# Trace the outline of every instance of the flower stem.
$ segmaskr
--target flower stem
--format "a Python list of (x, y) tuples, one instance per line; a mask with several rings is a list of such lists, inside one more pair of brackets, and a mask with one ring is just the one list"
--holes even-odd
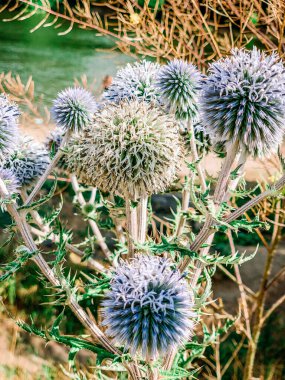
[(50, 163), (46, 170), (40, 178), (36, 185), (30, 194), (25, 204), (26, 207), (30, 204), (41, 189), (49, 175), (55, 167), (63, 155), (64, 153), (62, 149), (63, 149), (70, 138), (71, 134), (71, 131), (68, 131), (63, 138), (59, 149)]
[(187, 125), (188, 129), (191, 134), (190, 143), (192, 155), (195, 163), (195, 165), (203, 193), (207, 190), (207, 186), (205, 176), (203, 169), (199, 160), (199, 154), (198, 156), (197, 146), (195, 138), (195, 134), (193, 125), (192, 121), (189, 120)]
[[(97, 224), (94, 220), (88, 218), (88, 222), (93, 232), (102, 251), (107, 259), (111, 262), (111, 253), (105, 241), (104, 237), (103, 237), (99, 228)], [(84, 198), (82, 193), (81, 193), (77, 179), (75, 175), (71, 175), (71, 181), (73, 189), (76, 194), (79, 204), (82, 206), (86, 205), (86, 202)]]
[(147, 207), (148, 199), (147, 195), (140, 197), (139, 202), (137, 208), (137, 225), (138, 229), (137, 234), (137, 241), (142, 244), (145, 242), (147, 230)]
[[(44, 223), (41, 217), (37, 211), (33, 209), (29, 211), (34, 220), (34, 221), (41, 230), (32, 227), (31, 229), (32, 233), (36, 235), (41, 237), (45, 237), (48, 235), (51, 240), (55, 242), (58, 242), (59, 238), (51, 232), (48, 226), (44, 224)], [(101, 264), (97, 261), (92, 258), (88, 258), (86, 261), (90, 268), (94, 269), (95, 270), (100, 273), (102, 273), (106, 272), (106, 268)], [(68, 243), (65, 244), (66, 248), (71, 252), (80, 257), (84, 257), (84, 253), (76, 247)], [(21, 189), (21, 197), (23, 201), (24, 202), (25, 202), (28, 196), (25, 190)]]
[[(191, 150), (193, 159), (195, 163), (195, 167), (197, 172), (200, 184), (203, 192), (205, 192), (207, 188), (205, 174), (200, 164), (199, 159), (196, 142), (194, 129), (192, 121), (188, 120), (187, 123), (187, 130), (191, 133), (190, 142)], [(185, 187), (182, 192), (182, 202), (181, 209), (182, 213), (188, 210), (190, 198), (190, 192), (186, 183)], [(186, 217), (182, 214), (181, 214), (180, 218), (178, 222), (178, 227), (175, 235), (176, 237), (180, 236), (183, 232), (186, 221)]]
[[(222, 166), (218, 179), (216, 187), (213, 198), (213, 202), (217, 209), (225, 197), (227, 185), (230, 177), (232, 167), (236, 158), (239, 148), (238, 142), (234, 142), (230, 148)], [(212, 233), (212, 231), (210, 232), (211, 227), (214, 221), (213, 215), (209, 214), (206, 218), (205, 224), (195, 240), (192, 244), (190, 248), (191, 250), (196, 252), (206, 240)], [(201, 262), (198, 262), (194, 277), (192, 279), (191, 285), (194, 286), (197, 282), (201, 273)], [(180, 269), (183, 273), (188, 266), (191, 260), (191, 257), (186, 257), (180, 265)], [(200, 256), (203, 252), (203, 249), (200, 253)]]
[(137, 211), (136, 207), (133, 207), (131, 203), (131, 199), (128, 194), (125, 198), (126, 206), (126, 213), (127, 227), (128, 235), (127, 233), (128, 249), (128, 258), (130, 258), (134, 256), (135, 249), (134, 248), (134, 242), (137, 241), (137, 229), (138, 231), (137, 224)]

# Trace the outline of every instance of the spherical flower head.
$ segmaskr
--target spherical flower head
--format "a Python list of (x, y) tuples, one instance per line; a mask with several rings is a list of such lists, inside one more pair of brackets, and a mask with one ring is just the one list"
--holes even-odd
[(276, 54), (267, 55), (255, 48), (251, 51), (240, 49), (234, 49), (231, 56), (211, 64), (209, 70), (209, 75), (203, 85), (201, 100), (201, 115), (203, 123), (218, 145), (219, 142), (228, 145), (238, 140), (241, 149), (254, 156), (265, 156), (277, 150), (283, 138), (285, 121), (285, 107), (284, 103), (285, 87), (285, 73), (284, 66)]
[(75, 173), (84, 183), (97, 187), (101, 190), (115, 193), (131, 195), (136, 194), (150, 194), (162, 191), (173, 182), (180, 161), (181, 153), (177, 122), (172, 115), (165, 114), (162, 109), (156, 107), (149, 103), (132, 100), (119, 103), (109, 103), (95, 114), (93, 123), (88, 126), (80, 135), (73, 138), (69, 144), (66, 158), (69, 171)]
[(127, 64), (125, 67), (118, 71), (111, 85), (105, 93), (104, 98), (110, 101), (119, 102), (126, 99), (136, 99), (146, 101), (158, 101), (159, 97), (159, 93), (155, 85), (156, 76), (160, 66), (161, 65), (144, 60), (133, 64)]
[(51, 110), (51, 114), (57, 125), (62, 128), (66, 131), (71, 130), (77, 133), (85, 126), (90, 122), (94, 113), (97, 108), (97, 104), (92, 94), (88, 91), (82, 88), (76, 87), (74, 88), (69, 88), (59, 93), (57, 97), (54, 101), (53, 106)]
[(14, 142), (18, 132), (18, 128), (17, 124), (18, 122), (19, 110), (16, 104), (12, 103), (5, 94), (0, 94), (0, 153), (5, 154), (9, 153), (14, 146)]
[(12, 195), (18, 192), (19, 192), (19, 184), (17, 179), (12, 170), (8, 169), (6, 169), (2, 167), (1, 169), (0, 167), (0, 178), (4, 183), (9, 193), (9, 195)]
[(175, 59), (160, 69), (157, 75), (156, 85), (161, 95), (164, 104), (175, 113), (178, 119), (196, 121), (198, 113), (198, 104), (197, 106), (199, 92), (201, 85), (201, 75), (194, 65), (188, 63), (182, 60)]
[(29, 186), (33, 184), (45, 171), (50, 162), (49, 154), (42, 144), (36, 142), (28, 136), (21, 136), (18, 140), (15, 148), (13, 152), (8, 156), (6, 161), (4, 164), (4, 168), (11, 170), (17, 179), (20, 186)]
[(186, 342), (193, 333), (195, 313), (193, 309), (193, 295), (187, 283), (179, 271), (172, 270), (169, 261), (163, 258), (144, 255), (138, 255), (130, 262), (121, 262), (117, 268), (110, 284), (110, 288), (103, 303), (103, 323), (107, 328), (106, 333), (114, 338), (115, 342), (130, 350), (131, 355), (138, 353), (145, 359), (154, 359), (169, 352), (172, 348), (179, 346)]

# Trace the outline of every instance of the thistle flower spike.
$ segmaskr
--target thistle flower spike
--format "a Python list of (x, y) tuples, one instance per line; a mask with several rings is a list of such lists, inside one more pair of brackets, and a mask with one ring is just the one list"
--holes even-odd
[(200, 101), (201, 105), (201, 119), (205, 128), (212, 138), (214, 144), (230, 145), (237, 139), (242, 150), (254, 156), (266, 156), (276, 151), (283, 138), (285, 122), (285, 74), (284, 65), (276, 54), (267, 55), (254, 47), (252, 51), (247, 51), (243, 49), (234, 49), (230, 57), (221, 59), (210, 65), (209, 75), (203, 84), (203, 89)]
[(45, 171), (50, 162), (49, 154), (42, 144), (37, 143), (31, 138), (27, 136), (20, 136), (18, 139), (17, 144), (15, 148), (12, 153), (8, 156), (4, 165), (4, 169), (10, 169), (17, 179), (20, 186), (29, 186), (33, 184)]
[(128, 64), (123, 68), (119, 70), (113, 80), (111, 85), (104, 94), (104, 99), (115, 102), (119, 102), (123, 100), (127, 100), (134, 99), (146, 101), (158, 101), (159, 95), (157, 88), (155, 86), (156, 75), (161, 65), (144, 60), (133, 64)]
[(95, 114), (93, 123), (86, 127), (80, 135), (72, 138), (67, 148), (68, 152), (66, 158), (68, 169), (77, 175), (82, 182), (112, 193), (146, 195), (162, 191), (173, 182), (180, 162), (181, 152), (177, 121), (170, 115), (165, 114), (161, 108), (157, 108), (152, 104), (136, 100), (117, 103), (108, 103)]
[(79, 87), (69, 88), (59, 93), (57, 97), (54, 101), (53, 106), (51, 110), (51, 114), (57, 125), (57, 126), (61, 127), (64, 131), (71, 130), (77, 133), (85, 126), (90, 123), (93, 115), (98, 106), (92, 94), (88, 91), (84, 89)]
[(18, 127), (17, 125), (18, 121), (18, 117), (20, 114), (19, 110), (16, 104), (11, 102), (5, 94), (0, 94), (0, 153), (4, 154), (9, 153), (14, 146), (14, 142), (18, 132)]
[(194, 123), (197, 119), (198, 113), (198, 97), (201, 84), (201, 75), (195, 66), (182, 60), (176, 59), (163, 66), (162, 66), (157, 75), (156, 85), (161, 95), (162, 101), (169, 109), (174, 111), (178, 119), (186, 120), (190, 120)]
[(193, 295), (187, 283), (179, 271), (172, 270), (170, 261), (163, 258), (145, 255), (138, 255), (129, 262), (121, 261), (116, 270), (111, 281), (110, 288), (103, 303), (103, 325), (107, 327), (107, 334), (114, 338), (115, 342), (130, 350), (131, 355), (140, 354), (145, 360), (154, 359), (169, 352), (172, 348), (182, 345), (193, 335), (195, 313), (194, 310)]

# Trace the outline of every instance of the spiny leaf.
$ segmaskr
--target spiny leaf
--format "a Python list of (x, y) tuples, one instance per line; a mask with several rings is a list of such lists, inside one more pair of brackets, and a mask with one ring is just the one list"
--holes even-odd
[(19, 246), (15, 251), (17, 256), (15, 260), (9, 263), (2, 266), (2, 268), (4, 272), (0, 277), (0, 282), (5, 280), (11, 276), (15, 273), (24, 265), (25, 265), (28, 260), (38, 253), (38, 251), (30, 251), (27, 247), (23, 246)]
[(60, 196), (60, 202), (57, 208), (54, 209), (49, 216), (45, 216), (44, 218), (44, 222), (49, 225), (52, 225), (54, 221), (56, 221), (60, 214), (63, 206), (63, 198), (61, 194)]
[(258, 250), (258, 246), (252, 254), (246, 256), (246, 251), (241, 254), (240, 255), (237, 251), (234, 255), (225, 256), (217, 254), (213, 255), (209, 254), (203, 257), (199, 256), (198, 259), (200, 261), (204, 264), (207, 265), (218, 265), (216, 264), (232, 265), (237, 264), (235, 265), (240, 265), (252, 259), (256, 254)]
[(148, 243), (142, 246), (141, 248), (145, 248), (147, 246), (153, 253), (157, 253), (157, 254), (165, 252), (178, 252), (184, 256), (188, 256), (194, 258), (198, 256), (196, 252), (190, 250), (190, 249), (183, 246), (176, 244), (178, 243), (173, 243), (168, 241), (165, 236), (161, 237), (162, 242), (158, 244), (152, 243)]
[(63, 344), (68, 347), (72, 349), (71, 357), (74, 362), (74, 360), (76, 355), (80, 350), (84, 349), (88, 350), (97, 354), (96, 359), (99, 365), (104, 359), (108, 358), (115, 359), (116, 355), (113, 354), (85, 339), (71, 336), (61, 335), (59, 331), (59, 326), (64, 314), (64, 309), (57, 318), (53, 325), (51, 329), (46, 331), (38, 329), (33, 323), (30, 325), (20, 320), (16, 321), (17, 325), (29, 333), (36, 335), (40, 337), (46, 341), (54, 341)]
[(197, 378), (194, 376), (199, 370), (200, 369), (196, 369), (192, 371), (189, 371), (183, 368), (176, 366), (176, 367), (172, 369), (167, 371), (165, 370), (161, 370), (160, 373), (162, 375), (163, 379), (167, 379), (171, 380), (178, 379), (182, 379), (186, 378), (189, 380)]
[(242, 164), (238, 165), (230, 174), (230, 179), (233, 180), (239, 177), (240, 175), (240, 168), (244, 165)]

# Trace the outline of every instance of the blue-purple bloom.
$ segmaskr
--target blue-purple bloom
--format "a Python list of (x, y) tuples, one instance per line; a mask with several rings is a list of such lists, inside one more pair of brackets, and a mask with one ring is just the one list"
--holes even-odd
[(69, 88), (59, 93), (57, 97), (54, 101), (53, 106), (51, 110), (51, 114), (57, 125), (66, 131), (71, 130), (77, 133), (92, 120), (93, 115), (96, 110), (98, 106), (92, 94), (88, 91), (82, 88), (76, 87), (74, 88)]
[(130, 350), (131, 355), (140, 354), (145, 359), (154, 359), (161, 355), (166, 354), (171, 349), (181, 345), (187, 341), (193, 333), (195, 313), (193, 309), (193, 295), (186, 281), (179, 271), (172, 269), (169, 260), (155, 256), (139, 255), (129, 262), (121, 261), (111, 281), (110, 288), (103, 303), (103, 323), (107, 328), (107, 334), (114, 338), (115, 342)]
[(119, 102), (122, 100), (129, 100), (134, 99), (146, 101), (158, 101), (159, 97), (159, 93), (155, 85), (156, 76), (160, 66), (161, 65), (144, 60), (133, 64), (128, 64), (123, 68), (118, 71), (111, 85), (105, 93), (104, 98), (109, 101)]
[(43, 145), (38, 143), (29, 137), (27, 136), (20, 136), (18, 139), (17, 144), (13, 151), (7, 158), (4, 164), (4, 168), (9, 169), (13, 172), (20, 186), (28, 186), (33, 184), (45, 171), (50, 162), (49, 154)]
[(204, 82), (201, 100), (201, 116), (203, 124), (213, 139), (213, 144), (230, 144), (237, 140), (241, 149), (254, 156), (265, 156), (277, 150), (283, 138), (285, 122), (285, 72), (283, 64), (275, 52), (269, 56), (255, 48), (251, 51), (240, 49), (234, 49), (230, 57), (221, 59), (210, 65), (208, 78)]
[(11, 102), (5, 94), (0, 94), (0, 153), (7, 154), (13, 148), (15, 139), (17, 135), (18, 129), (17, 122), (18, 124), (18, 118), (20, 114), (19, 110), (16, 104)]
[(199, 92), (201, 85), (201, 75), (195, 66), (182, 60), (175, 59), (160, 69), (157, 75), (156, 85), (161, 95), (164, 104), (175, 113), (178, 119), (196, 121), (198, 114), (198, 104), (197, 106)]

